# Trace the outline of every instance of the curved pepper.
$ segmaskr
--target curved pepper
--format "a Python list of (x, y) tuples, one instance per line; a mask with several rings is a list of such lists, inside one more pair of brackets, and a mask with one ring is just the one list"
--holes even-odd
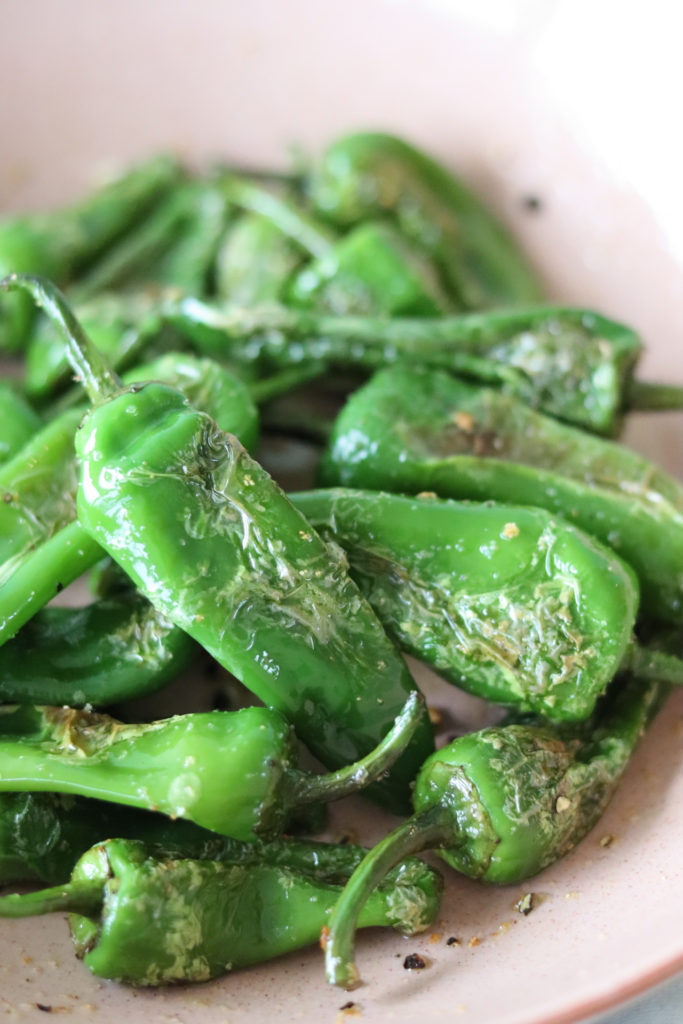
[(432, 848), (455, 870), (481, 881), (508, 884), (528, 879), (570, 851), (598, 820), (607, 805), (642, 734), (662, 702), (666, 689), (661, 683), (630, 680), (610, 693), (595, 720), (570, 729), (532, 724), (508, 724), (465, 735), (429, 757), (417, 778), (413, 798), (416, 813), (381, 841), (354, 872), (332, 914), (325, 946), (327, 980), (350, 989), (359, 981), (353, 959), (353, 936), (356, 916), (367, 897), (387, 871), (405, 857)]
[[(152, 986), (181, 982), (200, 982), (316, 942), (342, 889), (339, 885), (279, 863), (175, 859), (150, 852), (143, 843), (116, 838), (91, 849), (78, 861), (69, 884), (40, 893), (0, 898), (0, 916), (25, 916), (59, 910), (71, 911), (69, 923), (77, 954), (95, 975), (130, 984)], [(410, 861), (373, 893), (362, 910), (359, 926), (386, 925), (410, 935), (426, 928), (437, 912), (441, 888), (439, 876), (425, 866)]]
[(124, 724), (106, 715), (63, 707), (0, 706), (0, 791), (60, 792), (92, 797), (159, 812), (174, 818), (183, 818), (222, 834), (244, 840), (281, 833), (294, 812), (303, 806), (335, 800), (366, 787), (384, 774), (410, 742), (424, 715), (424, 702), (414, 691), (384, 739), (367, 756), (326, 775), (311, 775), (296, 768), (297, 749), (292, 729), (279, 713), (269, 708), (250, 707), (234, 712), (193, 713), (144, 724)]

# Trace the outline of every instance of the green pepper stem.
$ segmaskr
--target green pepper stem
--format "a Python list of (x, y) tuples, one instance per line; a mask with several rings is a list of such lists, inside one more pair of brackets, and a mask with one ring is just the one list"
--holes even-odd
[(683, 409), (683, 386), (669, 385), (636, 380), (631, 380), (627, 386), (624, 404), (627, 410), (642, 411), (674, 411)]
[(268, 220), (313, 257), (318, 258), (327, 254), (335, 240), (335, 236), (305, 214), (294, 205), (267, 190), (249, 181), (234, 177), (225, 178), (221, 186), (227, 199), (237, 206), (259, 214)]
[(375, 846), (360, 863), (345, 886), (330, 917), (324, 942), (326, 978), (331, 983), (350, 990), (359, 983), (359, 974), (354, 961), (354, 938), (359, 915), (370, 894), (382, 881), (391, 869), (406, 858), (422, 851), (453, 843), (453, 824), (447, 821), (443, 809), (436, 806), (403, 822)]
[(642, 647), (634, 641), (628, 646), (620, 667), (621, 670), (628, 671), (640, 679), (657, 681), (662, 683), (674, 685), (683, 685), (683, 660), (673, 655), (646, 647)]
[(390, 730), (378, 746), (362, 759), (333, 772), (315, 775), (295, 770), (289, 771), (292, 786), (291, 797), (293, 809), (313, 803), (334, 801), (359, 790), (376, 781), (390, 768), (407, 746), (422, 720), (424, 709), (424, 698), (419, 691), (413, 690)]
[(88, 915), (99, 913), (103, 903), (105, 881), (99, 880), (83, 880), (24, 894), (10, 894), (0, 898), (0, 917), (17, 918), (41, 915), (53, 912), (64, 912)]
[(320, 376), (326, 371), (326, 364), (319, 361), (307, 361), (299, 365), (294, 365), (274, 374), (252, 382), (248, 382), (248, 387), (252, 398), (256, 404), (260, 405)]
[(92, 402), (100, 402), (115, 395), (123, 389), (122, 382), (90, 340), (71, 310), (62, 292), (53, 284), (43, 277), (21, 274), (13, 274), (0, 281), (0, 286), (6, 290), (20, 289), (28, 292), (37, 304), (60, 329), (64, 335), (66, 355), (74, 371)]

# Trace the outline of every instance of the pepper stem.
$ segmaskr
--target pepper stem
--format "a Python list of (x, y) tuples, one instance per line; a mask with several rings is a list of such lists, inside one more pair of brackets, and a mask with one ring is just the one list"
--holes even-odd
[(288, 237), (314, 258), (319, 258), (327, 255), (336, 237), (291, 203), (272, 192), (247, 180), (235, 177), (228, 177), (221, 182), (221, 187), (228, 200), (237, 206), (259, 214), (267, 219)]
[(37, 276), (22, 274), (12, 274), (0, 281), (0, 287), (8, 291), (20, 289), (28, 292), (37, 304), (61, 331), (64, 337), (66, 355), (71, 366), (93, 403), (100, 402), (117, 394), (123, 387), (121, 381), (87, 335), (74, 315), (61, 291), (47, 279)]
[(256, 404), (260, 405), (290, 391), (295, 388), (319, 377), (326, 371), (326, 365), (320, 361), (310, 361), (289, 367), (272, 375), (248, 383), (249, 390), (252, 398)]
[(317, 775), (292, 770), (290, 777), (292, 784), (292, 807), (296, 808), (313, 803), (334, 801), (349, 795), (378, 780), (394, 763), (408, 745), (423, 717), (425, 702), (421, 692), (413, 690), (390, 730), (378, 746), (362, 759), (333, 772)]
[(453, 843), (453, 822), (446, 823), (443, 808), (436, 806), (403, 822), (375, 846), (360, 863), (345, 886), (329, 919), (327, 929), (321, 942), (324, 948), (326, 977), (330, 983), (348, 989), (355, 987), (360, 979), (354, 960), (354, 940), (358, 917), (367, 899), (392, 868), (408, 857), (425, 850)]
[(640, 679), (657, 681), (662, 683), (674, 685), (683, 685), (683, 660), (673, 655), (646, 647), (642, 647), (634, 641), (628, 645), (624, 658), (621, 663), (620, 669), (630, 672)]
[(103, 903), (105, 881), (91, 879), (66, 884), (24, 894), (10, 894), (0, 898), (0, 917), (16, 918), (41, 915), (58, 911), (88, 915), (99, 913)]
[(628, 384), (625, 396), (625, 403), (626, 409), (640, 411), (673, 411), (683, 409), (683, 386), (670, 385), (633, 380)]

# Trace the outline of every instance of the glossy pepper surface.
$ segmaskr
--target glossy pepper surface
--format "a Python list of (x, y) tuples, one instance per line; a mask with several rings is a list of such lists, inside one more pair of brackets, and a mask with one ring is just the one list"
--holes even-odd
[(509, 502), (540, 506), (566, 519), (610, 546), (634, 569), (640, 581), (642, 616), (676, 624), (683, 620), (683, 486), (646, 458), (622, 446), (563, 425), (494, 390), (477, 388), (442, 372), (395, 367), (381, 372), (351, 397), (336, 422), (319, 476), (324, 483), (414, 493), (431, 490), (444, 497)]
[(392, 638), (405, 651), (429, 663), (443, 677), (480, 697), (541, 714), (552, 720), (585, 719), (622, 662), (632, 635), (638, 603), (638, 586), (632, 572), (610, 549), (544, 510), (503, 504), (458, 502), (424, 494), (416, 499), (394, 494), (340, 488), (293, 494), (292, 499), (325, 539), (341, 544), (349, 559), (350, 572)]
[[(298, 735), (323, 763), (332, 768), (355, 761), (380, 741), (415, 686), (398, 652), (338, 560), (260, 465), (252, 459), (234, 435), (222, 432), (208, 415), (192, 410), (179, 392), (159, 383), (125, 390), (90, 348), (62, 298), (44, 283), (24, 281), (63, 326), (84, 384), (98, 401), (77, 434), (77, 453), (82, 465), (77, 507), (81, 525), (123, 568), (153, 604), (201, 644), (267, 704), (278, 709), (292, 722)], [(394, 808), (405, 807), (410, 782), (434, 739), (426, 712), (411, 744), (380, 788)]]
[(622, 678), (591, 721), (568, 728), (544, 724), (510, 723), (462, 736), (428, 758), (417, 778), (413, 795), (415, 813), (380, 842), (355, 871), (333, 913), (325, 948), (328, 981), (352, 988), (359, 978), (353, 960), (354, 917), (383, 874), (404, 857), (432, 848), (455, 870), (481, 881), (508, 884), (528, 879), (570, 851), (598, 820), (607, 805), (644, 730), (661, 705), (666, 689), (658, 682)]
[(182, 715), (146, 724), (124, 724), (106, 715), (64, 707), (0, 706), (0, 791), (60, 792), (93, 797), (189, 820), (208, 829), (240, 839), (279, 834), (297, 808), (341, 797), (361, 789), (379, 777), (394, 763), (419, 724), (424, 705), (413, 692), (392, 728), (369, 755), (334, 772), (317, 776), (300, 771), (296, 766), (296, 746), (292, 729), (279, 713), (269, 708), (251, 707), (234, 712), (211, 712)]
[[(174, 859), (149, 852), (144, 843), (116, 838), (93, 848), (76, 864), (70, 884), (40, 893), (0, 898), (0, 916), (21, 916), (58, 910), (71, 910), (70, 927), (77, 954), (95, 975), (140, 986), (155, 986), (177, 982), (200, 982), (316, 942), (340, 893), (341, 885), (325, 880), (324, 871), (309, 874), (285, 865), (253, 860), (246, 863), (232, 863), (226, 858), (219, 860)], [(386, 925), (408, 934), (425, 929), (437, 912), (441, 886), (437, 875), (419, 863), (409, 862), (370, 896), (361, 914), (360, 926)]]

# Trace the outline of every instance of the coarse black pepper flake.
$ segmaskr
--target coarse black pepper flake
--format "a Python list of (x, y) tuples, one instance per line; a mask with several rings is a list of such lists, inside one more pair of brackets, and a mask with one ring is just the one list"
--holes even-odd
[(459, 945), (461, 944), (459, 939), (455, 936), (451, 936), (447, 939), (446, 943), (448, 946), (452, 946)]
[(422, 969), (426, 968), (426, 962), (419, 954), (413, 953), (405, 957), (403, 965), (405, 970)]
[(354, 1008), (356, 1005), (355, 1001), (349, 1000), (339, 1008), (341, 1012)]
[(53, 1006), (39, 1003), (35, 1003), (37, 1009), (43, 1012), (49, 1013), (53, 1012)]

